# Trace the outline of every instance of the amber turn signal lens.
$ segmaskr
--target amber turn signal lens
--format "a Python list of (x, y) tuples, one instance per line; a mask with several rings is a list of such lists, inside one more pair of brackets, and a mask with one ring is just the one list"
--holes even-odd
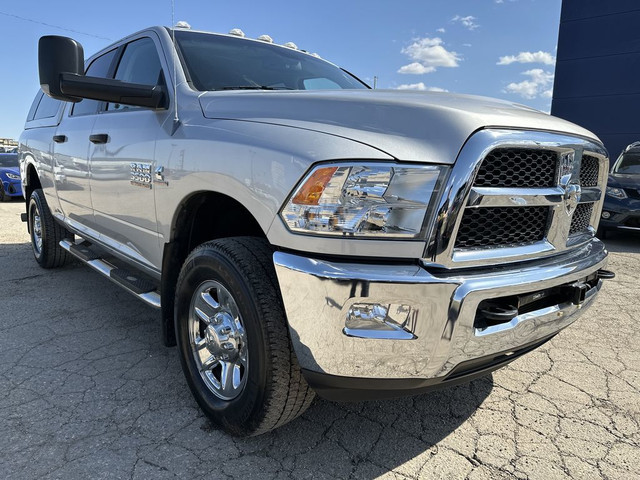
[(316, 170), (301, 187), (292, 200), (292, 203), (299, 205), (318, 205), (319, 200), (323, 192), (336, 171), (338, 167), (325, 167)]

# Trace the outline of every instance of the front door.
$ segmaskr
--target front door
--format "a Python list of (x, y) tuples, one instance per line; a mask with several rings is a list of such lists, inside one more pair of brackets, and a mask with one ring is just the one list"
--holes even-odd
[[(161, 261), (161, 252), (157, 227), (153, 188), (155, 143), (162, 124), (169, 114), (167, 110), (159, 110), (109, 103), (98, 117), (93, 127), (90, 151), (91, 173), (91, 195), (95, 219), (103, 241), (112, 246), (144, 266), (159, 270)], [(156, 43), (151, 37), (144, 37), (128, 43), (125, 47), (115, 73), (115, 79), (133, 83), (155, 85), (164, 80)]]

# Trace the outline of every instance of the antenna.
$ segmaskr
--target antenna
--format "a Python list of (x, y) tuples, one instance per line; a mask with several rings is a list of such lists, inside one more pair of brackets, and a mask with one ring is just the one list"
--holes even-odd
[(178, 59), (177, 54), (177, 47), (175, 39), (175, 0), (171, 0), (171, 21), (172, 29), (171, 27), (173, 46), (173, 77), (174, 99), (174, 117), (173, 122), (172, 135), (174, 134), (180, 123), (178, 115), (178, 106), (177, 83), (177, 63)]

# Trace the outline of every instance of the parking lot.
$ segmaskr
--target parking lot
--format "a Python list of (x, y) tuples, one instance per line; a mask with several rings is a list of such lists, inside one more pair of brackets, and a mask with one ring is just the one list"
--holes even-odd
[(176, 349), (162, 347), (158, 314), (85, 266), (75, 265), (45, 272), (33, 260), (25, 224), (21, 223), (22, 202), (0, 203), (0, 453), (0, 471), (3, 478), (45, 479), (150, 478), (454, 478), (485, 479), (508, 478), (614, 478), (627, 479), (640, 476), (640, 284), (640, 236), (615, 234), (606, 241), (611, 252), (609, 266), (618, 276), (607, 283), (593, 307), (577, 322), (547, 344), (488, 377), (464, 385), (408, 399), (342, 405), (318, 399), (301, 418), (271, 434), (249, 439), (234, 439), (212, 427), (193, 400), (182, 375)]

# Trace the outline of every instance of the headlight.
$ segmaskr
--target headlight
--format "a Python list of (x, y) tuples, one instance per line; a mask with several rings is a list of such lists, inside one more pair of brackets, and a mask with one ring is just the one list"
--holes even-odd
[(281, 216), (291, 231), (324, 235), (335, 235), (360, 237), (409, 238), (424, 237), (427, 211), (440, 186), (447, 167), (431, 165), (419, 166), (402, 166), (374, 163), (353, 165), (324, 165), (314, 168), (305, 178), (295, 191), (281, 212)]
[(6, 175), (9, 179), (14, 180), (20, 180), (20, 176), (15, 174), (10, 173), (6, 173)]
[(606, 194), (615, 198), (622, 199), (628, 198), (624, 190), (620, 188), (612, 187), (607, 187), (606, 190)]

